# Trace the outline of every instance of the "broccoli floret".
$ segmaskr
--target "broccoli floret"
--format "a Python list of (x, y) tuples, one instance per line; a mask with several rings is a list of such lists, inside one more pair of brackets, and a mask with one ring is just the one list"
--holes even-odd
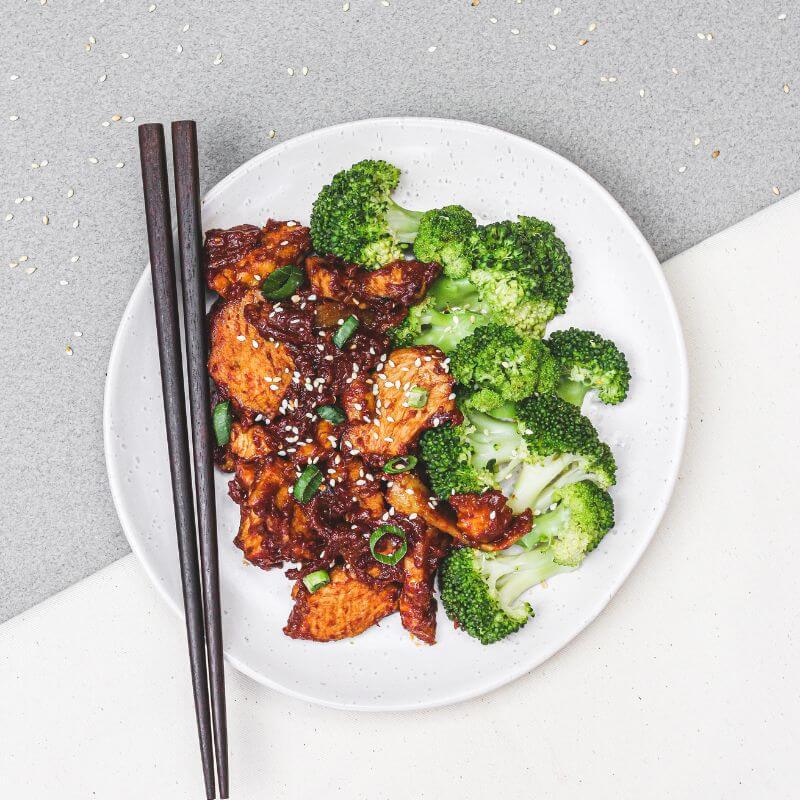
[(423, 212), (404, 210), (392, 200), (391, 194), (399, 182), (400, 169), (382, 160), (364, 160), (336, 174), (329, 185), (323, 187), (313, 205), (311, 217), (311, 235), (315, 250), (322, 254), (333, 254), (349, 262), (361, 264), (369, 268), (374, 268), (401, 257), (403, 253), (402, 244), (413, 243)]
[(575, 567), (579, 566), (586, 554), (594, 549), (614, 524), (614, 511), (613, 502), (608, 492), (587, 479), (566, 486), (553, 492), (551, 510), (535, 518), (533, 529), (517, 543), (526, 548), (542, 545), (550, 547), (555, 562), (564, 566)]
[(541, 337), (546, 324), (557, 314), (563, 313), (573, 288), (571, 261), (562, 240), (557, 237), (551, 224), (533, 217), (520, 216), (517, 222), (506, 221), (479, 227), (473, 237), (473, 268), (468, 277), (478, 289), (481, 299), (495, 318), (504, 320), (521, 332)]
[(442, 563), (439, 573), (440, 594), (443, 606), (449, 618), (457, 623), (459, 627), (485, 645), (499, 641), (523, 627), (533, 614), (530, 603), (518, 601), (524, 592), (552, 576), (569, 568), (556, 563), (551, 550), (539, 549), (518, 553), (505, 552), (487, 553), (471, 548), (462, 548), (449, 555)]
[(487, 319), (481, 312), (476, 288), (466, 279), (455, 280), (443, 276), (432, 284), (425, 298), (419, 303), (411, 307), (405, 321), (388, 332), (394, 346), (425, 345), (435, 345), (446, 353), (452, 351), (460, 341), (471, 334), (475, 329), (487, 323)]
[(472, 398), (473, 407), (489, 413), (503, 404), (516, 402), (535, 393), (551, 393), (555, 391), (560, 376), (557, 363), (541, 340), (528, 336), (522, 336), (508, 325), (489, 324), (478, 329), (460, 342), (451, 355), (451, 372), (458, 383), (476, 391)]
[(566, 330), (553, 332), (546, 343), (560, 366), (562, 377), (557, 393), (564, 399), (580, 407), (587, 392), (594, 389), (603, 403), (610, 404), (620, 403), (627, 397), (631, 375), (626, 358), (613, 341), (606, 339), (591, 331), (570, 328)]
[(480, 325), (485, 323), (485, 319), (479, 314), (468, 311), (458, 311), (446, 312), (437, 310), (435, 298), (429, 296), (411, 308), (405, 320), (398, 326), (388, 331), (394, 347), (417, 345), (433, 345), (439, 347), (445, 353), (452, 351), (461, 340), (469, 335)]
[(601, 442), (592, 423), (574, 406), (555, 395), (537, 395), (516, 403), (516, 410), (523, 429), (523, 435), (527, 445), (528, 456), (522, 466), (509, 499), (509, 505), (517, 514), (527, 508), (541, 513), (552, 503), (555, 491), (571, 484), (587, 479), (605, 489), (616, 483), (616, 465), (613, 454), (607, 444)]
[(465, 417), (464, 422), (457, 426), (442, 426), (427, 430), (420, 439), (420, 453), (427, 471), (429, 485), (440, 498), (447, 499), (454, 493), (476, 492), (486, 488), (498, 488), (501, 482), (506, 479), (527, 455), (527, 448), (517, 420), (502, 420), (477, 412), (466, 399), (460, 403)]
[(430, 262), (437, 262), (441, 264), (445, 275), (456, 279), (467, 277), (472, 265), (470, 239), (476, 228), (476, 221), (471, 212), (461, 206), (453, 205), (429, 211), (422, 216), (414, 246), (415, 257), (421, 261)]

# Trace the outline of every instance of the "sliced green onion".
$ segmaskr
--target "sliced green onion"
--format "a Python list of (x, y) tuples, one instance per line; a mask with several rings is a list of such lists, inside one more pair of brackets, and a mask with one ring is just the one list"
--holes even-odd
[[(381, 563), (391, 565), (396, 565), (405, 555), (408, 549), (406, 534), (402, 529), (395, 525), (382, 525), (375, 529), (371, 535), (369, 543), (371, 552), (374, 558)], [(385, 535), (392, 535), (402, 539), (401, 543), (393, 553), (389, 554), (384, 554), (376, 552), (375, 548), (377, 544)]]
[(424, 388), (417, 386), (412, 386), (407, 393), (407, 400), (410, 407), (417, 408), (424, 408), (427, 403), (429, 396), (429, 392)]
[(331, 582), (330, 576), (328, 572), (324, 570), (318, 570), (307, 575), (302, 578), (302, 581), (309, 593), (313, 594), (319, 589)]
[(316, 413), (323, 419), (335, 424), (339, 424), (345, 421), (346, 417), (342, 410), (335, 406), (331, 405), (323, 405), (316, 408)]
[(400, 456), (393, 458), (386, 463), (383, 468), (383, 472), (390, 474), (397, 474), (412, 470), (416, 465), (418, 460), (416, 456), (411, 455), (407, 456)]
[(302, 270), (294, 265), (285, 265), (275, 270), (262, 281), (261, 291), (265, 298), (272, 300), (277, 300), (284, 299), (291, 296), (300, 287), (304, 280), (305, 276)]
[(217, 404), (214, 408), (212, 416), (212, 424), (217, 444), (223, 446), (229, 442), (231, 433), (232, 422), (231, 401), (224, 401)]
[(343, 349), (344, 346), (356, 330), (359, 324), (358, 320), (355, 316), (351, 315), (344, 321), (336, 332), (333, 337), (333, 342), (339, 349)]
[(319, 488), (323, 479), (323, 475), (317, 466), (312, 464), (307, 466), (294, 485), (292, 492), (295, 499), (299, 502), (305, 504), (312, 498)]

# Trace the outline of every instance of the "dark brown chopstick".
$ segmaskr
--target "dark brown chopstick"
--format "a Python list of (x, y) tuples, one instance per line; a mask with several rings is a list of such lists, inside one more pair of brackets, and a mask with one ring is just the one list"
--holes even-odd
[(215, 797), (212, 738), (207, 679), (202, 597), (199, 574), (183, 374), (168, 184), (163, 126), (159, 124), (139, 125), (139, 140), (161, 373), (178, 547), (193, 690), (206, 793), (209, 800)]
[(196, 124), (192, 121), (172, 122), (173, 162), (183, 296), (184, 324), (193, 445), (196, 508), (199, 531), (200, 559), (205, 618), (205, 628), (217, 774), (220, 798), (228, 798), (228, 772), (227, 733), (221, 613), (220, 603), (213, 454), (214, 444), (211, 424), (209, 382), (206, 367), (208, 352), (204, 282), (201, 261), (201, 219)]

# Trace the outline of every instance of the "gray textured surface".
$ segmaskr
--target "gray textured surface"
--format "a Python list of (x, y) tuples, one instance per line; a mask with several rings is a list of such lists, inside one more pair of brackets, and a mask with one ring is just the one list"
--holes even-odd
[(633, 217), (663, 259), (768, 204), (800, 187), (799, 10), (789, 2), (619, 2), (504, 0), (439, 0), (351, 0), (349, 12), (341, 2), (156, 2), (121, 0), (31, 0), (7, 5), (0, 36), (0, 257), (16, 266), (0, 263), (0, 368), (7, 384), (2, 396), (2, 502), (0, 506), (0, 621), (121, 556), (127, 549), (108, 493), (102, 447), (101, 419), (103, 386), (110, 347), (122, 310), (146, 259), (134, 122), (190, 117), (200, 123), (202, 176), (205, 188), (269, 145), (318, 127), (362, 117), (401, 114), (462, 117), (525, 135), (575, 161), (606, 186)]

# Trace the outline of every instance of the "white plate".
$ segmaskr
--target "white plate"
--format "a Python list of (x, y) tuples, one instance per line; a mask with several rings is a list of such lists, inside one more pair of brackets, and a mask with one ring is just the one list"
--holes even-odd
[[(400, 204), (421, 209), (452, 203), (464, 204), (485, 222), (529, 213), (552, 221), (572, 254), (576, 288), (567, 313), (553, 327), (577, 324), (615, 339), (629, 356), (634, 381), (629, 399), (617, 409), (592, 405), (588, 412), (614, 450), (619, 464), (619, 484), (613, 491), (619, 523), (577, 572), (560, 576), (530, 593), (536, 615), (520, 633), (487, 648), (454, 629), (439, 608), (437, 645), (430, 647), (412, 641), (396, 615), (354, 639), (324, 645), (293, 640), (281, 633), (290, 609), (290, 583), (278, 569), (268, 573), (244, 563), (233, 543), (240, 510), (226, 495), (228, 475), (216, 475), (226, 657), (233, 666), (270, 687), (305, 700), (348, 709), (379, 710), (419, 709), (461, 701), (497, 688), (536, 667), (576, 636), (606, 605), (644, 552), (666, 508), (680, 461), (687, 419), (688, 375), (680, 325), (657, 259), (632, 221), (602, 187), (573, 164), (542, 147), (505, 132), (465, 122), (434, 119), (396, 118), (367, 120), (315, 131), (272, 148), (237, 169), (208, 193), (203, 204), (203, 229), (292, 218), (307, 222), (314, 196), (335, 172), (365, 157), (381, 157), (398, 165), (404, 171), (397, 196)], [(125, 534), (151, 579), (176, 611), (182, 611), (149, 269), (145, 270), (126, 309), (111, 354), (105, 395), (104, 430), (107, 465), (112, 493)]]

